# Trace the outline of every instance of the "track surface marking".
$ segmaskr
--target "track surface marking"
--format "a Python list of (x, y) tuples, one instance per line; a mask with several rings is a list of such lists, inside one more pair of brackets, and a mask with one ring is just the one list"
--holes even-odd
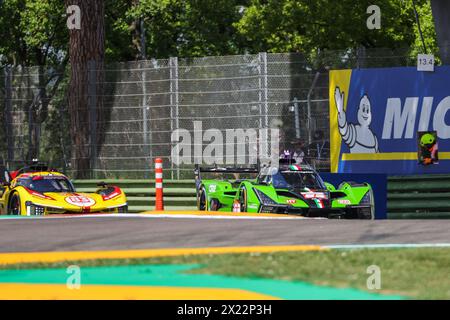
[(450, 243), (450, 220), (324, 220), (294, 219), (290, 220), (274, 219), (267, 220), (259, 219), (228, 219), (168, 218), (153, 217), (149, 219), (134, 217), (100, 217), (78, 218), (74, 217), (69, 219), (50, 218), (38, 219), (0, 219), (0, 252), (82, 251), (143, 249), (158, 248), (192, 248), (238, 246), (310, 245), (416, 244)]
[(155, 257), (161, 257), (187, 255), (225, 254), (230, 253), (250, 253), (255, 252), (259, 253), (289, 251), (313, 251), (326, 250), (319, 246), (308, 245), (306, 246), (262, 246), (246, 247), (192, 248), (151, 249), (143, 250), (123, 250), (109, 251), (53, 252), (14, 253), (0, 253), (0, 265), (37, 262), (48, 263), (70, 260), (114, 259), (150, 258)]
[(109, 300), (202, 300), (236, 300), (237, 296), (241, 300), (274, 300), (278, 298), (244, 290), (236, 289), (208, 288), (188, 288), (163, 286), (159, 287), (143, 286), (124, 286), (102, 285), (83, 285), (80, 290), (68, 290), (66, 285), (50, 284), (30, 284), (13, 283), (9, 284), (0, 284), (0, 291), (6, 294), (0, 294), (0, 299), (5, 300)]

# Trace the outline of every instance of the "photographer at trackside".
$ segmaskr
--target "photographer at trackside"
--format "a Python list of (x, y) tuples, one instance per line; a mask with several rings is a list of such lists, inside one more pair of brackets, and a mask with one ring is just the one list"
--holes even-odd
[(304, 145), (304, 143), (299, 139), (298, 139), (291, 141), (290, 144), (293, 147), (287, 148), (283, 148), (282, 152), (280, 154), (280, 159), (287, 159), (292, 160), (292, 162), (296, 164), (300, 164), (304, 163), (304, 158), (305, 154), (303, 150), (302, 149)]

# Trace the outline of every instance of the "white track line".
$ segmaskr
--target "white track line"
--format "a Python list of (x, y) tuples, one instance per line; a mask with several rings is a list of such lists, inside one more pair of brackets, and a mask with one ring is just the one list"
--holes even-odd
[(90, 218), (157, 218), (168, 218), (179, 219), (183, 218), (196, 219), (226, 219), (231, 220), (235, 219), (258, 220), (284, 220), (315, 219), (327, 219), (325, 218), (309, 218), (296, 216), (294, 217), (288, 217), (282, 216), (278, 217), (256, 216), (232, 216), (210, 215), (200, 215), (178, 214), (88, 214), (84, 215), (72, 215), (68, 216), (60, 215), (40, 217), (9, 217), (1, 218), (0, 220), (9, 220), (32, 219), (67, 219)]
[(333, 249), (365, 249), (388, 248), (433, 248), (450, 247), (450, 243), (430, 243), (426, 244), (361, 244), (339, 245), (325, 245), (321, 246), (324, 248)]
[(312, 218), (298, 217), (287, 217), (283, 216), (281, 217), (253, 216), (232, 216), (210, 215), (199, 215), (179, 214), (175, 215), (165, 214), (146, 214), (147, 218), (183, 218), (206, 219), (239, 219), (270, 220), (289, 220), (308, 219)]

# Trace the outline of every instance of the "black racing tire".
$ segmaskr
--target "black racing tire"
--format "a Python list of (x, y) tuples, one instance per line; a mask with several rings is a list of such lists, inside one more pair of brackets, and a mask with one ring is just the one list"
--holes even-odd
[(213, 199), (210, 200), (210, 207), (209, 205), (210, 211), (218, 211), (218, 210), (220, 207), (220, 203), (218, 199), (213, 198)]
[(239, 199), (240, 205), (240, 211), (243, 212), (247, 212), (247, 205), (248, 199), (247, 194), (247, 190), (245, 186), (243, 186), (240, 191)]
[(373, 190), (371, 188), (368, 192), (370, 193), (370, 198), (371, 200), (370, 207), (365, 209), (366, 210), (362, 209), (358, 213), (358, 217), (359, 219), (370, 220), (375, 220), (375, 206)]
[(371, 220), (375, 220), (375, 206), (373, 205), (371, 205), (369, 211), (369, 213), (361, 214), (360, 219)]
[(375, 220), (375, 211), (374, 207), (371, 207), (370, 220)]
[(11, 197), (9, 202), (8, 209), (8, 214), (11, 215), (21, 215), (21, 202), (19, 194), (16, 192), (14, 192)]
[(362, 208), (357, 210), (357, 214), (356, 219), (365, 220), (374, 220), (375, 218), (374, 211), (372, 207), (368, 208)]
[(118, 208), (118, 213), (128, 213), (128, 205), (123, 206)]
[(199, 211), (207, 211), (207, 209), (206, 190), (204, 186), (201, 186), (199, 189), (197, 196), (197, 207)]

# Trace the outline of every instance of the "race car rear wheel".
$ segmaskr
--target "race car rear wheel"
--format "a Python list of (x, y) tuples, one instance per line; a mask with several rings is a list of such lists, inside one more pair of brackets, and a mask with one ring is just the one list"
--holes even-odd
[(245, 187), (242, 187), (240, 191), (239, 201), (240, 203), (240, 208), (241, 212), (247, 212), (247, 191)]
[(373, 191), (371, 188), (367, 193), (368, 199), (364, 204), (369, 206), (358, 210), (358, 218), (361, 219), (370, 220), (374, 220), (375, 218), (375, 207)]
[(18, 193), (14, 193), (11, 198), (8, 210), (8, 214), (13, 215), (21, 215), (21, 204), (20, 197)]
[(198, 210), (203, 211), (207, 211), (207, 210), (206, 191), (203, 185), (201, 187), (198, 192), (197, 199), (197, 206)]

